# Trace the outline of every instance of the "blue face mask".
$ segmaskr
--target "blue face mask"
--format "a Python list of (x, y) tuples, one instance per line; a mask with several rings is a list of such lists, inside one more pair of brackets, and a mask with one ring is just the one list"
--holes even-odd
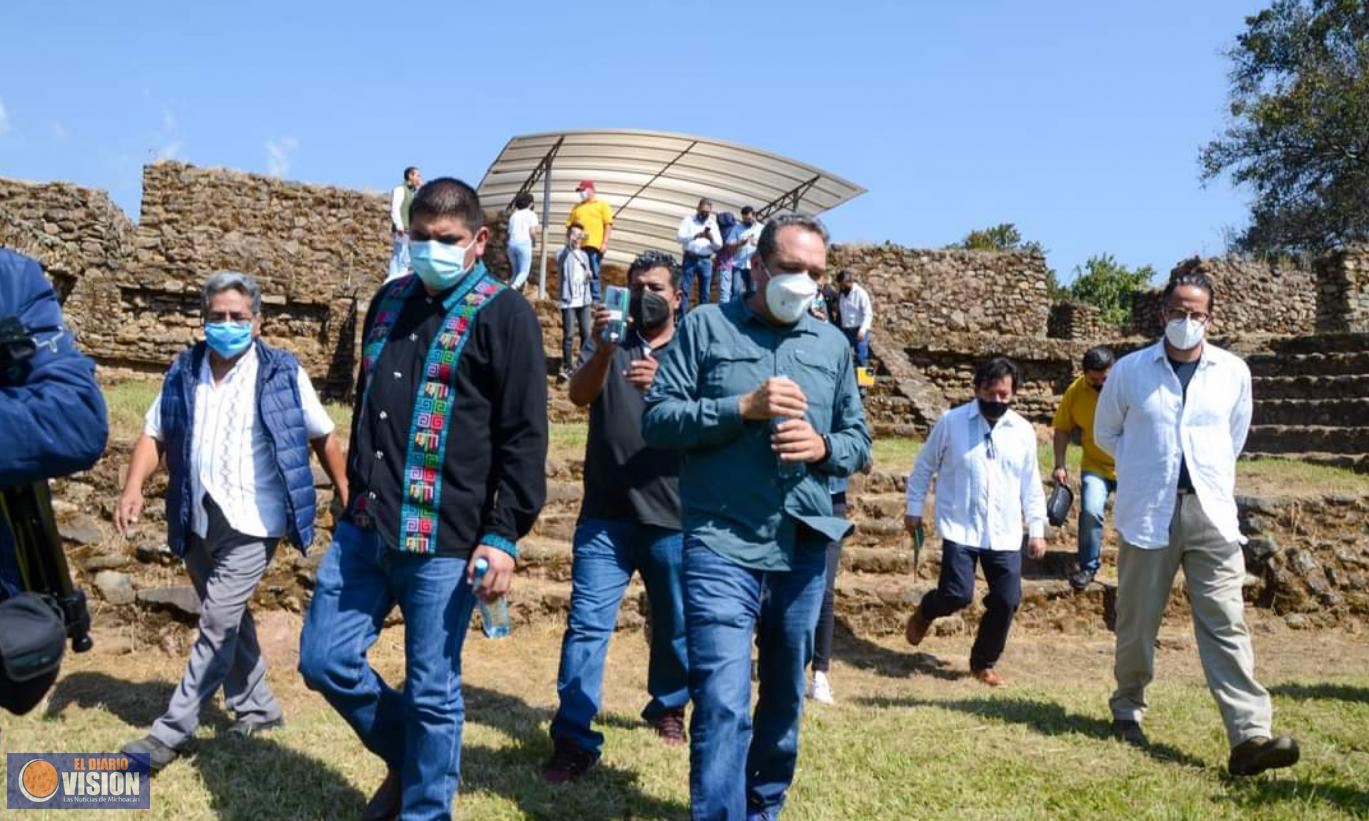
[(444, 291), (456, 285), (467, 271), (465, 264), (465, 256), (474, 244), (473, 240), (464, 246), (449, 244), (434, 240), (416, 241), (410, 243), (410, 261), (415, 272), (428, 287), (435, 291)]
[(252, 322), (216, 322), (206, 324), (205, 329), (206, 340), (210, 349), (225, 359), (231, 359), (244, 352), (253, 341)]

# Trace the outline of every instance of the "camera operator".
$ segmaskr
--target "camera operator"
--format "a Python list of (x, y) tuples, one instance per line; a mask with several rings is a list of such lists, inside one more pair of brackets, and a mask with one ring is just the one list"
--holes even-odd
[[(92, 467), (102, 454), (108, 434), (107, 408), (94, 378), (94, 362), (79, 353), (64, 323), (55, 293), (34, 259), (0, 248), (0, 491), (17, 488)], [(0, 513), (0, 707), (16, 713), (32, 708), (55, 679), (65, 633), (60, 606), (53, 599), (23, 591), (13, 525), (6, 514)], [(34, 652), (43, 648), (52, 648), (46, 655)], [(48, 548), (61, 551), (60, 543)]]

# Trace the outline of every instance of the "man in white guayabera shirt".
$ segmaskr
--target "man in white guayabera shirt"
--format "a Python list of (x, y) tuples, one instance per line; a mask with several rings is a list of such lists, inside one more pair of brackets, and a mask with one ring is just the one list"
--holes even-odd
[(1101, 392), (1094, 420), (1094, 441), (1116, 459), (1117, 489), (1114, 516), (1119, 535), (1115, 675), (1118, 686), (1111, 700), (1114, 737), (1140, 747), (1148, 744), (1140, 725), (1147, 706), (1145, 691), (1153, 677), (1155, 640), (1177, 570), (1183, 568), (1203, 670), (1222, 715), (1231, 749), (1228, 768), (1232, 775), (1250, 775), (1295, 764), (1300, 756), (1297, 742), (1289, 736), (1273, 736), (1270, 694), (1255, 680), (1252, 641), (1243, 616), (1244, 559), (1234, 496), (1235, 462), (1245, 442), (1252, 411), (1250, 371), (1242, 359), (1203, 340), (1213, 314), (1213, 288), (1200, 272), (1173, 276), (1164, 292), (1164, 339), (1118, 361)]

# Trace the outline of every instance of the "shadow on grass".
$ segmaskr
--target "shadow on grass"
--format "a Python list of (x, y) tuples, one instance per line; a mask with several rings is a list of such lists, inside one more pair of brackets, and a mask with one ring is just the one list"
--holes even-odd
[[(1050, 736), (1077, 734), (1099, 740), (1113, 741), (1110, 721), (1068, 712), (1059, 704), (1022, 698), (981, 698), (941, 701), (902, 697), (896, 698), (868, 697), (857, 700), (863, 704), (876, 707), (929, 707), (951, 710), (977, 716), (1023, 725), (1040, 734)], [(1202, 769), (1208, 766), (1206, 762), (1169, 745), (1152, 741), (1141, 750), (1156, 760)]]
[[(213, 739), (192, 739), (184, 762), (196, 768), (211, 795), (211, 806), (219, 817), (248, 819), (359, 816), (368, 798), (324, 761), (291, 749), (260, 735), (245, 738), (223, 735)], [(73, 704), (86, 709), (104, 709), (138, 730), (129, 733), (129, 742), (158, 718), (167, 706), (176, 685), (161, 681), (131, 683), (100, 673), (80, 671), (61, 680), (49, 698), (46, 717), (56, 717)], [(204, 724), (222, 729), (231, 725), (227, 715), (213, 701), (204, 709)]]
[(642, 817), (672, 819), (689, 817), (686, 804), (645, 795), (638, 786), (638, 773), (599, 763), (575, 784), (553, 787), (541, 783), (540, 768), (553, 749), (545, 726), (552, 716), (549, 710), (533, 707), (515, 697), (479, 687), (463, 686), (467, 722), (489, 726), (507, 734), (515, 743), (499, 748), (462, 745), (462, 791), (483, 790), (509, 798), (529, 818), (617, 819)]
[(1369, 688), (1332, 684), (1314, 684), (1286, 683), (1269, 687), (1271, 695), (1291, 698), (1297, 700), (1336, 700), (1369, 704)]
[(909, 652), (901, 652), (889, 649), (855, 635), (847, 625), (837, 620), (834, 626), (833, 645), (833, 657), (860, 669), (868, 670), (884, 676), (895, 677), (907, 677), (914, 674), (929, 676), (944, 680), (957, 680), (968, 676), (968, 671), (951, 670), (949, 663), (929, 653), (913, 651), (910, 646)]
[(1319, 809), (1336, 808), (1358, 818), (1369, 817), (1369, 793), (1349, 786), (1312, 781), (1294, 776), (1287, 778), (1239, 778), (1226, 775), (1223, 779), (1228, 789), (1227, 794), (1216, 796), (1216, 800), (1230, 801), (1246, 809), (1262, 808), (1274, 804), (1297, 804), (1310, 815)]

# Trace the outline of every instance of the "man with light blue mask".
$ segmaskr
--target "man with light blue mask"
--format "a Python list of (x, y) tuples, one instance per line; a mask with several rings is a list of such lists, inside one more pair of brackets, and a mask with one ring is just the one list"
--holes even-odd
[(282, 710), (265, 680), (265, 664), (247, 607), (282, 537), (304, 552), (313, 540), (316, 497), (309, 453), (312, 448), (344, 502), (348, 485), (332, 424), (295, 356), (261, 342), (261, 293), (254, 278), (234, 271), (212, 275), (202, 291), (206, 341), (196, 343), (176, 358), (145, 418), (144, 431), (134, 446), (126, 480), (114, 514), (116, 528), (128, 538), (137, 530), (144, 502), (142, 487), (165, 455), (170, 476), (166, 498), (167, 544), (183, 560), (201, 602), (198, 635), (185, 673), (167, 709), (144, 738), (126, 745), (123, 752), (147, 754), (155, 771), (174, 761), (198, 725), (201, 709), (221, 686), (236, 720), (229, 733), (245, 737), (283, 724)]
[[(367, 311), (348, 468), (350, 500), (322, 564), (301, 639), (299, 670), (308, 686), (322, 694), (389, 770), (362, 818), (449, 818), (458, 783), (464, 708), (461, 691), (461, 653), (476, 595), (492, 601), (509, 591), (519, 540), (530, 531), (544, 502), (547, 431), (546, 367), (538, 318), (528, 302), (487, 271), (481, 259), (489, 237), (476, 191), (459, 180), (438, 177), (418, 189), (410, 208), (410, 254), (414, 274), (383, 285)], [(384, 681), (365, 657), (388, 614), (397, 604), (403, 614), (406, 652), (403, 692)], [(488, 570), (477, 579), (476, 566), (483, 561)]]

